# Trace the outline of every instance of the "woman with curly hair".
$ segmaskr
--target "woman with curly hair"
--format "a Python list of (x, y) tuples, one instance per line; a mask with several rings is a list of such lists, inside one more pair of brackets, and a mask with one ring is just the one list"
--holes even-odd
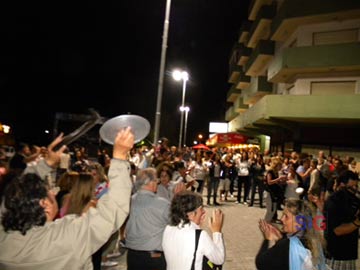
[(114, 231), (118, 230), (128, 216), (131, 190), (132, 186), (130, 179), (130, 168), (127, 158), (127, 153), (134, 145), (134, 136), (130, 128), (118, 132), (113, 147), (113, 156), (109, 173), (111, 187), (106, 195), (99, 199), (96, 208), (92, 209), (83, 215), (68, 215), (52, 222), (58, 209), (54, 194), (48, 190), (48, 186), (44, 180), (47, 174), (55, 171), (60, 159), (61, 154), (67, 146), (62, 146), (57, 150), (53, 149), (63, 140), (63, 135), (58, 136), (48, 147), (46, 157), (34, 166), (29, 166), (25, 171), (23, 176), (11, 180), (2, 196), (0, 235), (0, 269), (51, 269), (55, 270), (66, 269), (93, 269), (90, 258), (92, 254), (106, 242)]
[(170, 224), (166, 226), (163, 236), (163, 240), (162, 244), (168, 269), (177, 270), (190, 269), (201, 270), (204, 256), (205, 256), (212, 262), (216, 264), (223, 264), (225, 260), (225, 249), (221, 231), (223, 223), (223, 213), (218, 209), (214, 210), (212, 217), (209, 222), (209, 226), (212, 233), (212, 238), (204, 229), (200, 233), (196, 250), (196, 230), (200, 230), (200, 225), (205, 219), (206, 213), (203, 207), (203, 200), (200, 194), (190, 191), (183, 191), (176, 194), (173, 199), (171, 205)]

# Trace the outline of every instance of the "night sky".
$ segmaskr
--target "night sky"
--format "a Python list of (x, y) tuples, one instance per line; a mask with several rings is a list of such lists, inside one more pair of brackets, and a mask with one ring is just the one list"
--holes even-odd
[[(19, 140), (41, 144), (44, 137), (44, 130), (48, 128), (52, 132), (55, 113), (60, 112), (88, 114), (87, 108), (95, 108), (102, 116), (110, 118), (121, 114), (132, 113), (146, 117), (154, 129), (161, 49), (166, 0), (126, 0), (122, 1), (43, 1), (19, 1), (1, 9), (0, 23), (1, 35), (0, 66), (0, 122), (12, 126), (15, 135)], [(190, 108), (187, 137), (189, 141), (199, 133), (207, 133), (209, 121), (224, 121), (226, 107), (226, 95), (231, 85), (227, 82), (231, 49), (238, 38), (238, 32), (248, 10), (248, 0), (172, 0), (163, 94), (162, 99), (160, 137), (165, 136), (169, 138), (171, 144), (177, 144), (180, 121), (180, 113), (178, 109), (181, 103), (182, 84), (173, 80), (170, 74), (174, 68), (186, 69), (190, 75), (190, 80), (187, 85), (186, 103)]]

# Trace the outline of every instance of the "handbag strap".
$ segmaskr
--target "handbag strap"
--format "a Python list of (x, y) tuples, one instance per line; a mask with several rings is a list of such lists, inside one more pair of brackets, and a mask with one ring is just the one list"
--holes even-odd
[(199, 241), (199, 238), (202, 230), (200, 229), (196, 229), (195, 234), (195, 248), (193, 258), (192, 264), (191, 266), (191, 270), (194, 270), (194, 267), (196, 255), (197, 250)]

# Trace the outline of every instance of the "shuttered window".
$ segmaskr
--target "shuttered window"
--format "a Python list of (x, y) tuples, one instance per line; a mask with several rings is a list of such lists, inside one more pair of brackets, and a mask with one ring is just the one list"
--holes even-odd
[(311, 94), (314, 95), (351, 95), (355, 94), (356, 81), (329, 81), (324, 81), (322, 82), (312, 82), (311, 85)]
[(313, 33), (313, 45), (338, 44), (341, 43), (347, 43), (356, 42), (358, 41), (358, 37), (359, 29), (347, 29), (345, 30), (333, 31), (323, 32), (319, 32)]

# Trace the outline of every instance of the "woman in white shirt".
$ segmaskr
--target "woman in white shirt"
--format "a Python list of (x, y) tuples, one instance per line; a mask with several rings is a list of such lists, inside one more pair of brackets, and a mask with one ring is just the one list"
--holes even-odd
[[(189, 191), (182, 191), (175, 195), (171, 204), (170, 225), (167, 225), (164, 232), (162, 244), (167, 266), (167, 270), (190, 270), (194, 259), (195, 243), (195, 238), (196, 230), (200, 228), (200, 224), (205, 218), (206, 213), (203, 207), (203, 200), (200, 194)], [(206, 231), (202, 230), (200, 235), (194, 263), (194, 270), (201, 270), (202, 266), (203, 256), (206, 256), (209, 260), (215, 264), (223, 264), (225, 260), (225, 249), (221, 231), (223, 223), (223, 214), (220, 209), (216, 209), (213, 213), (212, 218), (209, 223), (210, 230), (212, 233), (212, 239)]]

